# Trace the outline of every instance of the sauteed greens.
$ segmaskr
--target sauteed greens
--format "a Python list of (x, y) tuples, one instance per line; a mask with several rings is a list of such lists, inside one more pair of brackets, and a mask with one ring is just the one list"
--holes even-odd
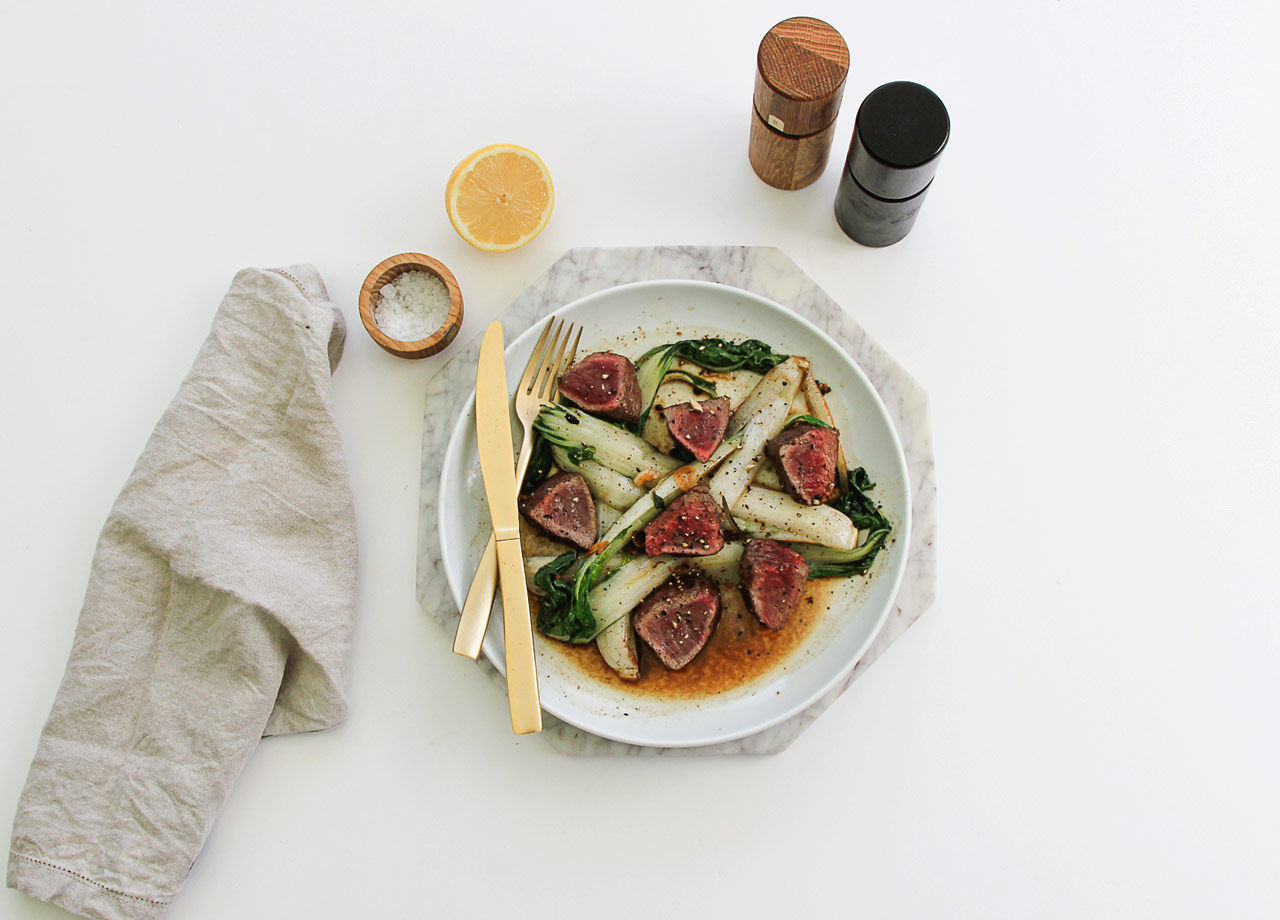
[(714, 337), (706, 337), (698, 339), (684, 340), (651, 349), (641, 357), (640, 363), (647, 362), (657, 356), (669, 361), (677, 357), (683, 358), (708, 370), (719, 372), (729, 372), (744, 369), (763, 374), (787, 359), (788, 355), (777, 353), (766, 343), (755, 339), (733, 342)]
[(869, 570), (891, 531), (891, 524), (878, 507), (865, 493), (875, 488), (864, 468), (859, 467), (850, 473), (849, 488), (845, 495), (833, 502), (833, 506), (850, 518), (861, 533), (866, 534), (864, 542), (853, 550), (843, 551), (821, 546), (797, 546), (798, 550), (810, 564), (810, 579), (860, 575)]
[(698, 376), (672, 367), (677, 358), (682, 358), (707, 370), (723, 373), (744, 369), (762, 374), (786, 360), (788, 356), (774, 352), (768, 344), (751, 338), (737, 343), (714, 337), (705, 337), (698, 339), (684, 340), (652, 348), (641, 357), (637, 365), (641, 392), (642, 411), (637, 430), (642, 430), (651, 411), (661, 382), (672, 374), (680, 375), (698, 389), (713, 397), (717, 395), (714, 383)]
[(534, 586), (543, 595), (537, 619), (538, 628), (543, 633), (553, 638), (577, 644), (589, 642), (597, 632), (595, 619), (589, 610), (581, 610), (575, 615), (572, 602), (573, 596), (573, 579), (566, 576), (577, 560), (576, 552), (566, 552), (540, 568), (534, 576)]

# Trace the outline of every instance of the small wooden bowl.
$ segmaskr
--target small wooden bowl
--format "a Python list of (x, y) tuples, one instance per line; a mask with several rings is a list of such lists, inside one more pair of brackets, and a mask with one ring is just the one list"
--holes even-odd
[[(390, 354), (406, 358), (419, 358), (436, 354), (450, 344), (456, 336), (463, 318), (463, 302), (458, 284), (453, 274), (439, 261), (421, 253), (403, 253), (391, 257), (378, 264), (366, 278), (359, 294), (359, 312), (364, 326), (375, 342)], [(449, 295), (449, 308), (443, 324), (432, 335), (420, 340), (407, 342), (391, 338), (376, 325), (374, 315), (378, 294), (382, 287), (404, 273), (415, 270), (425, 271), (440, 279), (445, 285)]]

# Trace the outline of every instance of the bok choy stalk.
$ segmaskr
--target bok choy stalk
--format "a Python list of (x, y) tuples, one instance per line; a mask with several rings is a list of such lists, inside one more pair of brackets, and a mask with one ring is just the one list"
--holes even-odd
[(562, 448), (556, 447), (552, 452), (555, 463), (559, 468), (567, 472), (577, 472), (583, 476), (597, 505), (603, 504), (622, 510), (629, 508), (645, 494), (646, 490), (640, 486), (635, 485), (633, 479), (628, 477), (592, 460), (584, 460), (575, 463)]
[(680, 466), (679, 461), (665, 455), (640, 438), (625, 429), (611, 424), (580, 410), (556, 404), (544, 405), (535, 420), (534, 427), (553, 446), (564, 450), (569, 460), (576, 464), (589, 459), (631, 478), (649, 469), (664, 475)]
[(804, 505), (785, 493), (758, 487), (749, 487), (733, 507), (733, 516), (737, 519), (754, 522), (767, 530), (791, 533), (797, 540), (849, 550), (854, 548), (858, 533), (849, 516), (829, 505)]
[(846, 577), (863, 574), (869, 570), (893, 528), (880, 509), (865, 493), (875, 488), (864, 468), (859, 467), (851, 472), (848, 492), (831, 505), (844, 514), (867, 536), (862, 544), (850, 550), (842, 550), (829, 547), (798, 545), (794, 547), (810, 564), (809, 578)]
[(750, 537), (764, 538), (786, 543), (804, 543), (809, 542), (797, 534), (769, 527), (757, 521), (733, 516), (732, 521), (733, 527), (739, 534)]
[(697, 557), (688, 557), (685, 561), (706, 574), (718, 583), (736, 585), (740, 580), (739, 568), (745, 544), (741, 542), (729, 542), (718, 552), (712, 555)]
[[(747, 489), (763, 458), (767, 441), (777, 434), (786, 418), (792, 400), (801, 383), (803, 369), (797, 358), (790, 358), (767, 373), (735, 414), (730, 426), (731, 435), (741, 433), (742, 449), (718, 470), (710, 482), (710, 491), (717, 504), (736, 513), (735, 507)], [(744, 416), (744, 406), (752, 414)]]
[(597, 647), (605, 663), (625, 680), (636, 680), (641, 675), (634, 631), (627, 615), (675, 572), (684, 560), (673, 556), (637, 556), (628, 561), (592, 589), (589, 595), (591, 610), (597, 622), (613, 621), (596, 636)]
[[(804, 373), (808, 367), (807, 358), (791, 357), (759, 378), (754, 388), (746, 395), (735, 409), (727, 432), (731, 435), (742, 430), (750, 420), (764, 408), (773, 404), (776, 400), (784, 399), (788, 410), (795, 398)], [(783, 415), (790, 415), (789, 410)]]
[[(693, 375), (673, 369), (667, 372), (661, 381), (657, 381), (657, 374), (648, 370), (655, 362), (651, 361), (640, 369), (645, 379), (641, 384), (642, 404), (647, 409), (638, 426), (637, 431), (643, 439), (665, 453), (671, 453), (677, 446), (661, 413), (661, 406), (673, 406), (699, 399), (699, 391), (712, 398), (720, 395), (718, 383), (713, 384)], [(657, 383), (651, 394), (645, 387), (652, 382)]]
[(781, 491), (785, 488), (773, 465), (761, 462), (752, 480), (752, 485), (777, 491)]

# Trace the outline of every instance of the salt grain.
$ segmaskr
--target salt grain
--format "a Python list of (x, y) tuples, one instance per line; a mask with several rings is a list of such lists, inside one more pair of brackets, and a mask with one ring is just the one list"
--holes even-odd
[(380, 288), (374, 313), (374, 320), (379, 329), (390, 338), (406, 342), (414, 342), (426, 338), (439, 329), (447, 315), (450, 303), (449, 294), (444, 282), (433, 274), (419, 269), (403, 273)]

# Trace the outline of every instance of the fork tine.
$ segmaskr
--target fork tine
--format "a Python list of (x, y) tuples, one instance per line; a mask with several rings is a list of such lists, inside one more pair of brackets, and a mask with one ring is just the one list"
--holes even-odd
[(556, 368), (556, 356), (557, 348), (563, 350), (564, 344), (563, 334), (565, 326), (565, 320), (559, 320), (555, 335), (543, 355), (541, 364), (531, 385), (529, 394), (532, 398), (540, 400), (548, 379), (554, 376)]
[[(582, 330), (581, 326), (568, 322), (563, 330), (564, 334), (563, 344), (549, 373), (539, 390), (538, 397), (543, 403), (555, 400), (556, 385), (561, 376), (573, 365)], [(570, 336), (574, 337), (570, 345)]]
[(536, 375), (541, 366), (543, 358), (543, 350), (554, 325), (553, 321), (548, 321), (545, 326), (531, 353), (530, 357), (518, 385), (517, 393), (529, 394), (532, 390)]
[(562, 370), (566, 369), (574, 363), (576, 358), (576, 353), (582, 332), (583, 327), (578, 326), (571, 349)]
[[(575, 362), (576, 354), (583, 327), (577, 325), (572, 344), (566, 356), (562, 349), (563, 362), (558, 355), (557, 364), (552, 374), (550, 392), (544, 394), (543, 399), (548, 401), (554, 398), (554, 384)], [(570, 323), (565, 335), (566, 343), (569, 336), (574, 330), (574, 324)]]
[(543, 401), (549, 400), (557, 382), (565, 367), (563, 360), (573, 327), (573, 323), (566, 323), (561, 330), (563, 337), (559, 343), (559, 349), (554, 360), (545, 364), (546, 376), (540, 378), (537, 393), (539, 399)]

